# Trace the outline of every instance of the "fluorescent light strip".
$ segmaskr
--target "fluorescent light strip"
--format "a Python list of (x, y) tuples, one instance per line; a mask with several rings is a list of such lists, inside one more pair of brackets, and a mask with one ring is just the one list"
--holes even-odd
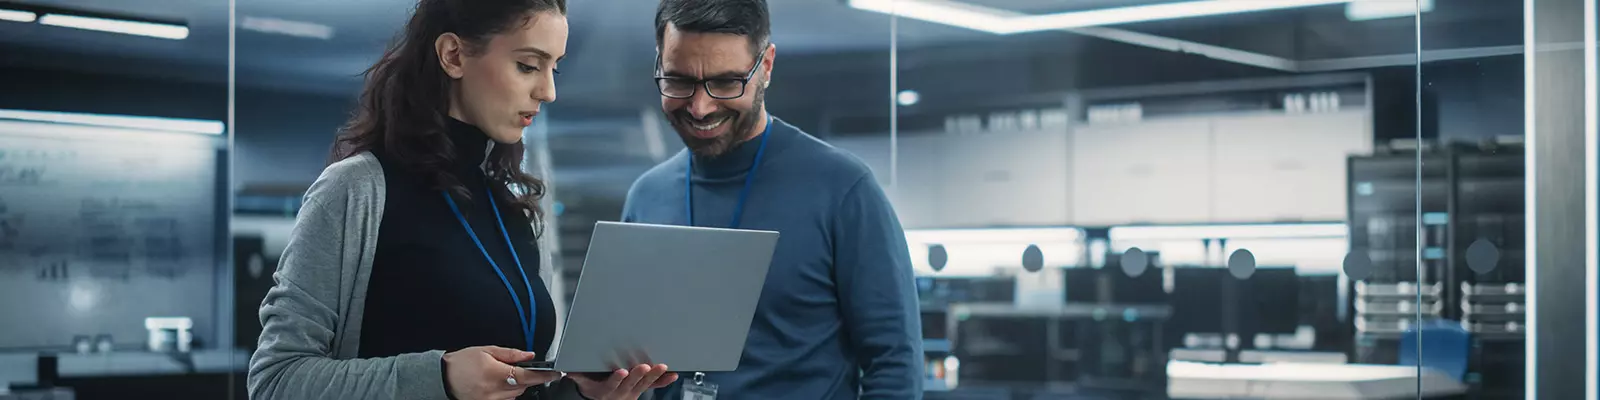
[[(924, 276), (932, 275), (947, 276), (988, 276), (1004, 270), (1021, 270), (1023, 254), (1030, 243), (1026, 242), (1012, 243), (971, 243), (953, 244), (912, 242), (908, 247), (908, 252), (911, 257), (914, 273)], [(1059, 268), (1080, 265), (1084, 251), (1082, 244), (1069, 242), (1033, 244), (1040, 249), (1045, 267)], [(945, 266), (939, 271), (934, 271), (928, 261), (929, 245), (938, 244), (944, 246), (948, 258)]]
[(1538, 287), (1537, 238), (1537, 205), (1534, 193), (1538, 183), (1535, 156), (1537, 138), (1536, 109), (1536, 45), (1534, 0), (1524, 0), (1524, 62), (1525, 152), (1525, 242), (1525, 274), (1527, 283), (1525, 320), (1527, 327), (1525, 334), (1525, 354), (1529, 362), (1525, 362), (1524, 399), (1537, 399), (1538, 375), (1538, 357), (1537, 336), (1539, 332), (1537, 291)]
[(37, 18), (37, 14), (32, 12), (4, 9), (0, 9), (0, 20), (27, 23), (34, 22)]
[(1416, 1), (1406, 0), (1364, 0), (1350, 3), (1346, 9), (1346, 19), (1353, 21), (1363, 21), (1388, 18), (1409, 17), (1421, 12), (1428, 12), (1433, 10), (1435, 0), (1420, 0)]
[(0, 110), (0, 119), (5, 119), (44, 122), (112, 127), (216, 135), (223, 134), (225, 124), (215, 121), (166, 118), (55, 112), (20, 110)]
[(46, 14), (40, 18), (39, 23), (46, 25), (142, 36), (179, 40), (187, 38), (189, 30), (186, 26), (147, 22), (58, 14)]
[[(1228, 250), (1246, 249), (1253, 253), (1259, 266), (1293, 266), (1304, 275), (1309, 273), (1324, 274), (1336, 274), (1342, 271), (1342, 262), (1349, 249), (1348, 239), (1341, 237), (1297, 237), (1285, 238), (1229, 239)], [(1122, 253), (1135, 246), (1148, 253), (1159, 253), (1163, 265), (1221, 266), (1229, 254), (1220, 259), (1214, 256), (1217, 248), (1214, 243), (1208, 250), (1200, 240), (1190, 239), (1148, 239), (1144, 240), (1118, 240), (1111, 243), (1109, 250), (1114, 253)]]
[(1600, 278), (1600, 256), (1597, 252), (1600, 231), (1597, 227), (1597, 204), (1600, 200), (1600, 195), (1597, 191), (1597, 149), (1597, 136), (1600, 132), (1600, 121), (1596, 120), (1596, 107), (1600, 107), (1600, 88), (1600, 75), (1597, 54), (1596, 0), (1584, 0), (1583, 5), (1584, 68), (1585, 78), (1583, 83), (1585, 92), (1584, 112), (1585, 150), (1584, 184), (1586, 201), (1584, 214), (1585, 230), (1585, 289), (1586, 296), (1585, 309), (1585, 377), (1585, 400), (1600, 400), (1600, 387), (1594, 377), (1600, 372), (1600, 315)]
[[(1083, 233), (1079, 228), (1057, 228), (951, 229), (925, 230), (906, 230), (905, 234), (914, 269), (918, 275), (959, 276), (988, 276), (1001, 269), (1020, 267), (1023, 251), (1029, 245), (1037, 245), (1043, 253), (1046, 265), (1055, 267), (1080, 264), (1083, 251), (1082, 241)], [(948, 262), (942, 270), (935, 272), (928, 263), (928, 253), (930, 245), (943, 245), (948, 253)]]
[(1005, 24), (1005, 28), (1011, 33), (1121, 24), (1261, 11), (1349, 3), (1355, 0), (1204, 0), (1116, 8), (1086, 11), (1061, 13), (1017, 18)]
[[(214, 136), (189, 133), (84, 125), (0, 119), (0, 131), (6, 136), (30, 137), (43, 139), (77, 141), (90, 141), (98, 143), (113, 143), (135, 146), (153, 146), (152, 149), (219, 148)], [(164, 155), (166, 150), (161, 150), (162, 154), (151, 154), (158, 157)]]
[(952, 1), (938, 0), (849, 0), (849, 6), (859, 9), (938, 23), (992, 33), (1004, 33), (1008, 30), (1005, 26), (1014, 13)]
[(1017, 229), (958, 229), (936, 230), (906, 230), (905, 234), (908, 241), (916, 242), (946, 244), (969, 243), (1036, 243), (1075, 242), (1081, 240), (1083, 236), (1082, 231), (1076, 228), (1019, 228)]
[(332, 27), (325, 25), (307, 22), (286, 20), (267, 17), (244, 16), (239, 23), (239, 28), (252, 31), (315, 39), (328, 40), (333, 37), (334, 31)]
[(1295, 238), (1318, 237), (1344, 237), (1348, 235), (1347, 225), (1340, 223), (1327, 223), (1325, 224), (1286, 224), (1264, 225), (1204, 225), (1182, 226), (1150, 226), (1116, 227), (1110, 229), (1109, 234), (1111, 240), (1115, 241), (1161, 239), (1192, 239), (1196, 240), (1210, 238), (1240, 239), (1245, 238)]
[(1250, 12), (1381, 0), (1205, 0), (1037, 15), (1031, 15), (946, 0), (849, 0), (847, 5), (858, 9), (911, 18), (997, 34), (1008, 34), (1109, 25)]

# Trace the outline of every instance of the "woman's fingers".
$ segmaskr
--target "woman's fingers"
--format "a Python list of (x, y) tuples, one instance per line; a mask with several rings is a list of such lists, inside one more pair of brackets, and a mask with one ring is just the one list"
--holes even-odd
[(510, 385), (509, 382), (500, 382), (506, 388), (498, 392), (491, 397), (495, 398), (513, 400), (523, 395), (530, 387), (544, 384), (555, 380), (561, 377), (559, 372), (543, 371), (532, 371), (517, 367), (511, 367), (515, 370), (508, 375), (517, 381), (517, 385)]
[(618, 388), (624, 390), (631, 392), (636, 390), (636, 386), (650, 374), (652, 368), (648, 365), (640, 365), (636, 366), (629, 371), (627, 377), (619, 384)]
[(531, 360), (537, 355), (531, 352), (495, 346), (482, 346), (481, 350), (496, 360), (508, 364)]
[(550, 371), (538, 371), (528, 370), (523, 368), (512, 366), (511, 376), (515, 378), (519, 386), (526, 387), (547, 383), (560, 378), (559, 373)]
[(655, 382), (651, 387), (651, 389), (657, 389), (666, 387), (677, 381), (679, 377), (677, 373), (668, 372), (660, 377)]
[(641, 393), (651, 388), (668, 370), (666, 365), (662, 364), (656, 364), (655, 366), (643, 365), (636, 367), (636, 371), (640, 368), (644, 368), (646, 373), (641, 375), (640, 379), (632, 386), (630, 393)]
[(629, 377), (630, 373), (628, 370), (618, 369), (612, 373), (610, 377), (604, 383), (604, 388), (608, 392), (614, 391), (621, 387), (624, 381)]

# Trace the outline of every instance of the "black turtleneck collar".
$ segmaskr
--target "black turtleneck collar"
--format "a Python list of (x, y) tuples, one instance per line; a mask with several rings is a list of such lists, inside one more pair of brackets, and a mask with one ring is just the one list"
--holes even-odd
[(482, 165), (486, 159), (493, 142), (483, 130), (471, 124), (452, 118), (447, 118), (447, 134), (454, 148), (454, 168), (458, 171), (475, 171), (482, 172)]
[[(693, 164), (696, 177), (708, 179), (723, 179), (741, 176), (751, 168), (757, 153), (760, 149), (763, 138), (761, 134), (736, 145), (726, 153), (715, 157), (707, 157), (690, 154), (694, 159)], [(765, 135), (769, 136), (765, 157), (771, 157), (775, 147), (789, 134), (792, 129), (786, 129), (787, 125), (774, 117), (768, 124)]]

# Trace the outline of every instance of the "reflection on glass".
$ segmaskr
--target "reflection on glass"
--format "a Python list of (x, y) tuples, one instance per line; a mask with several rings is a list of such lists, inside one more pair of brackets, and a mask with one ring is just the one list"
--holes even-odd
[[(851, 1), (851, 8), (899, 17), (892, 74), (899, 89), (883, 100), (896, 110), (895, 204), (911, 231), (1077, 229), (1083, 234), (1057, 246), (1078, 249), (1069, 260), (1046, 248), (1044, 269), (1031, 273), (1017, 256), (962, 259), (955, 245), (943, 270), (917, 270), (922, 279), (950, 287), (977, 282), (1014, 282), (1015, 292), (971, 300), (936, 291), (923, 294), (927, 314), (949, 314), (944, 332), (960, 365), (958, 386), (928, 397), (1006, 396), (1290, 397), (1312, 380), (1341, 386), (1380, 381), (1395, 388), (1387, 393), (1360, 392), (1380, 399), (1452, 394), (1495, 396), (1520, 391), (1521, 350), (1486, 356), (1477, 349), (1515, 347), (1524, 299), (1506, 292), (1522, 281), (1522, 251), (1520, 54), (1488, 50), (1521, 46), (1519, 2), (1350, 2), (1270, 9), (1242, 5), (1224, 14), (1186, 11), (1179, 2), (1154, 0), (1125, 4), (1039, 4), (967, 2), (956, 5), (904, 0), (896, 2)], [(991, 246), (1023, 246), (1055, 239), (996, 237)], [(1418, 15), (1429, 52), (1418, 66)], [(852, 137), (829, 139), (841, 148), (858, 149)], [(848, 119), (851, 110), (838, 110), (831, 118)], [(1044, 304), (1045, 292), (1061, 300)]]
[[(0, 72), (0, 208), (0, 398), (91, 398), (103, 392), (153, 398), (227, 398), (230, 378), (244, 370), (249, 353), (236, 344), (227, 235), (231, 159), (227, 53), (228, 24), (227, 0), (202, 0), (176, 7), (150, 7), (142, 2), (30, 1), (0, 3), (0, 52), (6, 60)], [(162, 379), (186, 383), (172, 385), (135, 383)]]

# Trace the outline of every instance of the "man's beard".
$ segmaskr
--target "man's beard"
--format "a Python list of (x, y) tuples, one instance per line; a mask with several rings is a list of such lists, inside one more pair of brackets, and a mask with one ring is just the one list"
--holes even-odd
[(730, 117), (726, 124), (731, 124), (730, 130), (721, 135), (711, 138), (704, 139), (693, 136), (692, 121), (698, 121), (690, 115), (686, 109), (680, 109), (673, 112), (669, 119), (673, 127), (685, 145), (694, 155), (704, 157), (715, 157), (723, 155), (745, 140), (751, 138), (752, 131), (758, 121), (758, 114), (764, 103), (765, 87), (758, 87), (754, 94), (755, 98), (748, 110), (726, 109), (709, 114), (704, 120), (710, 121)]

